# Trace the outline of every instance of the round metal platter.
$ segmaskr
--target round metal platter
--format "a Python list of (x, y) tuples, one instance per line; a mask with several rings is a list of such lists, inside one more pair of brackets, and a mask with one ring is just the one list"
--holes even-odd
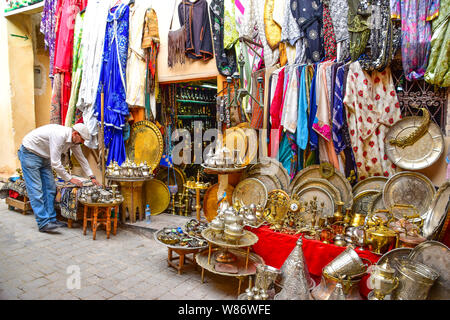
[(294, 188), (291, 195), (297, 194), (300, 191), (305, 188), (312, 186), (317, 186), (323, 188), (329, 192), (333, 197), (335, 204), (341, 201), (341, 195), (339, 190), (332, 184), (327, 180), (326, 179), (316, 178), (309, 178), (304, 181), (297, 184)]
[(226, 129), (223, 139), (223, 143), (229, 150), (233, 152), (233, 150), (239, 150), (239, 157), (241, 161), (245, 161), (244, 160), (246, 156), (248, 145), (248, 141), (244, 131), (240, 128), (234, 127)]
[(376, 264), (378, 265), (382, 265), (388, 258), (388, 262), (391, 268), (395, 269), (396, 264), (395, 263), (395, 258), (409, 257), (408, 256), (412, 250), (413, 249), (404, 247), (406, 248), (401, 247), (403, 248), (396, 248), (389, 251), (382, 256), (381, 257)]
[[(351, 207), (353, 203), (353, 199), (352, 186), (348, 181), (343, 174), (337, 171), (333, 171), (335, 172), (330, 177), (326, 179), (337, 188), (340, 192), (341, 196), (341, 201), (345, 202), (345, 207)], [(320, 165), (311, 165), (298, 172), (289, 186), (289, 191), (290, 193), (299, 182), (309, 178), (323, 178), (320, 171)]]
[[(203, 213), (207, 221), (210, 222), (217, 216), (218, 205), (217, 202), (218, 202), (217, 193), (219, 188), (219, 184), (214, 184), (206, 190), (206, 191), (203, 198)], [(226, 192), (228, 194), (233, 194), (234, 187), (232, 185), (228, 185)], [(227, 197), (227, 201), (231, 206), (232, 204), (230, 197)]]
[(425, 238), (429, 238), (433, 237), (437, 233), (441, 226), (444, 222), (447, 215), (449, 203), (450, 195), (450, 181), (446, 181), (438, 190), (434, 197), (428, 213), (424, 222), (422, 229), (422, 233)]
[(256, 174), (274, 175), (278, 178), (281, 183), (283, 190), (287, 190), (290, 182), (290, 177), (287, 171), (279, 161), (273, 158), (267, 157), (262, 157), (258, 163), (251, 166), (247, 168), (245, 175), (250, 176)]
[(153, 170), (159, 165), (163, 151), (163, 138), (161, 133), (157, 126), (152, 121), (144, 120), (132, 124), (130, 138), (127, 144), (127, 158), (137, 163), (147, 161), (148, 166)]
[(383, 191), (384, 186), (388, 179), (387, 177), (375, 176), (359, 181), (356, 185), (354, 185), (352, 189), (353, 195), (355, 195), (361, 192), (361, 191), (370, 190), (376, 190)]
[(266, 221), (270, 224), (278, 224), (282, 222), (285, 216), (289, 209), (290, 198), (288, 194), (284, 190), (278, 189), (279, 190), (274, 190), (268, 193), (268, 200), (266, 205), (266, 209), (268, 209), (264, 211), (264, 217)]
[[(427, 214), (435, 193), (435, 189), (431, 181), (425, 176), (419, 173), (405, 171), (393, 175), (386, 183), (383, 190), (383, 198), (386, 209), (390, 209), (395, 205), (413, 205), (422, 219), (426, 220)], [(403, 216), (397, 216), (393, 213), (395, 218), (401, 219)]]
[(156, 215), (161, 213), (166, 210), (170, 203), (171, 195), (167, 185), (163, 182), (157, 179), (153, 179), (144, 183), (145, 203), (149, 205), (151, 211), (151, 215)]
[(321, 208), (321, 203), (324, 203), (324, 208), (322, 216), (332, 216), (334, 212), (335, 204), (332, 196), (326, 189), (319, 187), (315, 186), (311, 186), (301, 190), (297, 193), (298, 197), (298, 201), (305, 203), (306, 202), (308, 203), (316, 198), (318, 206), (318, 208)]
[(269, 192), (273, 190), (279, 189), (279, 187), (275, 184), (273, 180), (270, 176), (264, 175), (261, 175), (253, 177), (259, 180), (266, 186), (267, 192)]
[(375, 190), (365, 190), (355, 195), (352, 208), (353, 212), (357, 213), (361, 213), (365, 215), (367, 215), (369, 212), (371, 204), (382, 192), (383, 191)]
[(434, 241), (425, 241), (415, 247), (410, 253), (408, 257), (412, 260), (422, 263), (434, 269), (439, 273), (439, 277), (431, 288), (427, 298), (430, 300), (450, 300), (450, 249), (440, 242)]
[(417, 129), (422, 124), (423, 118), (418, 116), (409, 116), (397, 122), (390, 127), (385, 138), (385, 153), (392, 162), (399, 167), (408, 170), (419, 170), (428, 167), (437, 161), (443, 152), (444, 148), (444, 139), (440, 127), (431, 120), (427, 132), (413, 144), (402, 148), (398, 146), (392, 145), (388, 142), (392, 139), (396, 139), (407, 136)]
[(259, 180), (255, 178), (248, 178), (241, 181), (236, 187), (233, 192), (232, 200), (233, 204), (237, 202), (244, 206), (248, 206), (251, 204), (260, 205), (264, 208), (266, 206), (268, 194), (267, 189), (264, 184)]
[(274, 175), (273, 176), (262, 174), (256, 174), (252, 175), (245, 178), (255, 178), (259, 179), (264, 182), (264, 179), (270, 179), (271, 181), (270, 185), (274, 185), (276, 187), (273, 189), (269, 190), (269, 188), (268, 187), (268, 192), (269, 192), (275, 189), (281, 189), (282, 187), (280, 180)]

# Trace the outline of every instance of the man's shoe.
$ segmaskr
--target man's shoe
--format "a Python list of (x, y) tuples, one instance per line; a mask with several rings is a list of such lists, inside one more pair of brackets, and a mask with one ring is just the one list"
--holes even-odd
[(51, 222), (59, 227), (67, 227), (67, 223), (57, 220), (53, 222)]
[(48, 223), (42, 227), (40, 228), (39, 229), (40, 232), (55, 232), (53, 231), (59, 227), (55, 224), (56, 223), (50, 222)]

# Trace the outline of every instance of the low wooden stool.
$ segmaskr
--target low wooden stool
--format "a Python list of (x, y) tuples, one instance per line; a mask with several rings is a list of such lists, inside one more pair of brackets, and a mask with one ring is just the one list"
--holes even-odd
[[(168, 265), (176, 269), (180, 275), (181, 275), (184, 265), (185, 262), (191, 263), (195, 266), (197, 266), (196, 259), (195, 261), (195, 256), (199, 251), (199, 249), (177, 249), (168, 247)], [(179, 255), (175, 257), (173, 257), (173, 252), (177, 253)], [(187, 256), (189, 254), (193, 254), (193, 257), (191, 258)], [(173, 263), (174, 260), (179, 260), (177, 264)]]
[(20, 196), (17, 199), (9, 197), (5, 199), (6, 204), (8, 205), (8, 209), (11, 210), (18, 209), (21, 214), (26, 215), (33, 212), (31, 206), (30, 202), (26, 196)]
[(113, 234), (116, 235), (117, 229), (117, 222), (118, 210), (119, 204), (95, 203), (90, 203), (80, 202), (84, 205), (83, 226), (83, 234), (86, 235), (87, 223), (89, 220), (91, 223), (93, 234), (93, 240), (97, 239), (96, 238), (96, 233), (98, 226), (105, 224), (106, 228), (107, 240), (110, 236), (111, 226), (111, 210), (114, 206), (113, 230)]

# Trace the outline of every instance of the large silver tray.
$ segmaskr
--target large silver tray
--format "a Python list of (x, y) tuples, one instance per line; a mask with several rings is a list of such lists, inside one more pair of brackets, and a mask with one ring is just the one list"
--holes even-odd
[(408, 257), (412, 260), (422, 263), (434, 269), (439, 273), (439, 277), (430, 290), (428, 297), (429, 300), (450, 300), (450, 249), (440, 242), (434, 241), (425, 241), (414, 248), (410, 253)]
[(409, 116), (397, 122), (390, 127), (385, 138), (386, 143), (384, 144), (385, 153), (391, 161), (399, 167), (408, 170), (419, 170), (428, 167), (438, 160), (443, 152), (444, 146), (444, 139), (440, 127), (431, 120), (427, 132), (413, 144), (402, 148), (389, 143), (390, 140), (406, 136), (417, 129), (422, 123), (424, 117), (414, 116)]
[(431, 205), (423, 224), (422, 233), (424, 237), (430, 239), (436, 236), (441, 226), (444, 222), (447, 216), (450, 196), (450, 181), (446, 181), (443, 185), (441, 185), (434, 197)]
[[(333, 174), (328, 178), (326, 178), (329, 182), (335, 186), (340, 192), (341, 196), (341, 200), (345, 203), (345, 207), (352, 207), (353, 201), (352, 186), (343, 174), (335, 170)], [(290, 195), (292, 191), (299, 182), (309, 178), (323, 178), (320, 172), (320, 165), (311, 165), (301, 170), (294, 178), (289, 186), (288, 192)]]
[(301, 190), (297, 193), (299, 202), (310, 202), (315, 197), (317, 197), (318, 208), (320, 208), (323, 201), (324, 207), (323, 216), (332, 216), (334, 212), (335, 205), (334, 200), (332, 196), (328, 191), (323, 188), (315, 186), (311, 186)]
[[(162, 229), (154, 233), (154, 239), (159, 243), (164, 245), (169, 248), (173, 249), (182, 250), (190, 250), (203, 249), (208, 248), (208, 243), (206, 240), (198, 238), (199, 237), (188, 236), (191, 238), (196, 238), (196, 239), (204, 241), (205, 244), (202, 246), (195, 247), (185, 246), (173, 245), (167, 244), (159, 240), (158, 237), (160, 234), (164, 232), (164, 230)], [(176, 229), (175, 226), (174, 229)]]
[(386, 253), (378, 260), (377, 265), (382, 265), (387, 260), (391, 268), (395, 269), (396, 264), (395, 263), (395, 258), (409, 257), (408, 256), (412, 250), (411, 248), (402, 247), (400, 248), (396, 248), (391, 250)]
[[(393, 175), (386, 183), (383, 190), (383, 199), (386, 209), (390, 209), (395, 205), (413, 205), (422, 219), (426, 219), (428, 211), (436, 191), (433, 184), (425, 175), (415, 172), (404, 171)], [(394, 212), (394, 217), (399, 219), (403, 217), (400, 216), (395, 216)]]
[(376, 190), (383, 191), (383, 188), (388, 179), (387, 177), (375, 176), (359, 181), (356, 185), (354, 185), (352, 189), (353, 195), (355, 195), (363, 191), (368, 190)]

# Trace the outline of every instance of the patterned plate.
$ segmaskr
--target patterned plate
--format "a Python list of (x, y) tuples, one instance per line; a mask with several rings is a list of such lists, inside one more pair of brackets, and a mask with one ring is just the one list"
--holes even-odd
[(367, 215), (369, 212), (371, 205), (371, 203), (383, 192), (376, 190), (365, 190), (355, 195), (352, 208), (353, 212), (361, 213), (365, 215)]
[[(436, 191), (433, 184), (425, 175), (414, 172), (404, 171), (393, 175), (386, 183), (383, 190), (383, 198), (386, 209), (390, 209), (396, 205), (413, 205), (422, 219), (426, 220), (428, 211)], [(399, 219), (404, 217), (394, 214), (393, 212), (395, 218)]]
[(361, 192), (361, 191), (370, 190), (377, 190), (382, 191), (385, 183), (388, 181), (388, 177), (374, 176), (360, 181), (355, 185), (354, 185), (352, 189), (353, 195), (355, 195)]
[(233, 204), (237, 201), (244, 206), (248, 206), (251, 204), (260, 205), (265, 208), (268, 196), (267, 189), (264, 184), (259, 180), (255, 178), (248, 178), (241, 181), (236, 187), (233, 192), (232, 200)]
[(445, 220), (448, 210), (450, 195), (450, 181), (446, 181), (439, 189), (436, 194), (431, 205), (428, 213), (423, 225), (422, 233), (425, 238), (430, 238), (434, 236), (438, 231), (441, 226)]
[(297, 193), (301, 190), (307, 187), (312, 186), (317, 186), (323, 188), (329, 192), (333, 197), (335, 204), (341, 201), (341, 196), (339, 190), (332, 184), (327, 180), (326, 179), (316, 178), (310, 178), (298, 184), (294, 187), (292, 195)]
[(352, 187), (348, 181), (343, 174), (337, 171), (333, 172), (330, 177), (323, 177), (321, 173), (321, 165), (311, 165), (298, 172), (292, 181), (289, 187), (289, 193), (291, 193), (295, 186), (302, 181), (308, 178), (319, 178), (326, 179), (337, 188), (340, 192), (341, 196), (341, 200), (345, 203), (345, 207), (351, 207), (353, 203)]
[(298, 201), (302, 202), (306, 202), (308, 203), (316, 197), (318, 204), (318, 208), (320, 208), (322, 203), (324, 204), (322, 216), (332, 216), (334, 212), (335, 204), (332, 196), (326, 189), (319, 187), (315, 186), (311, 186), (303, 189), (298, 192)]

